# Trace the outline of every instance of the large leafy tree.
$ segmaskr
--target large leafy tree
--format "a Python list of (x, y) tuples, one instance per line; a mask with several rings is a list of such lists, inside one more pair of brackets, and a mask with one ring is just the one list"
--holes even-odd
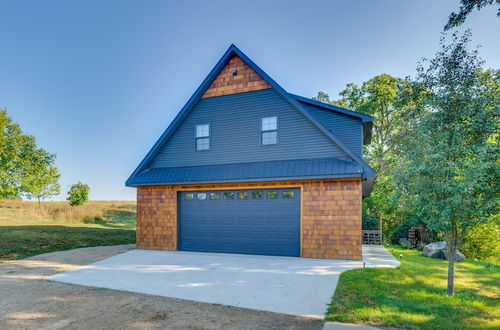
[(23, 133), (20, 127), (9, 118), (6, 109), (0, 109), (0, 198), (21, 198), (21, 184), (20, 179), (22, 172), (23, 165), (29, 152), (35, 147), (33, 139)]
[(40, 201), (48, 197), (58, 194), (59, 190), (58, 180), (59, 176), (58, 171), (54, 164), (55, 160), (55, 155), (49, 153), (42, 148), (38, 148), (34, 137), (23, 133), (19, 125), (12, 122), (5, 109), (0, 109), (0, 198), (19, 198), (23, 195), (29, 198), (35, 198)]
[(401, 200), (414, 216), (427, 224), (430, 229), (444, 234), (449, 262), (448, 277), (448, 294), (454, 294), (454, 256), (462, 243), (468, 230), (480, 223), (486, 221), (498, 210), (499, 194), (499, 141), (500, 81), (498, 71), (485, 71), (481, 70), (482, 62), (476, 52), (468, 49), (470, 32), (466, 32), (463, 36), (453, 35), (449, 44), (443, 36), (440, 49), (435, 57), (420, 64), (413, 85), (419, 96), (424, 95), (403, 113), (404, 125), (398, 135), (399, 142), (396, 155), (398, 159), (396, 177)]
[(363, 207), (366, 217), (374, 216), (378, 218), (380, 223), (384, 222), (383, 229), (387, 233), (400, 222), (400, 218), (396, 215), (397, 203), (392, 197), (395, 188), (392, 178), (392, 173), (396, 160), (394, 156), (394, 144), (398, 142), (393, 139), (400, 126), (401, 111), (411, 99), (407, 98), (402, 98), (401, 95), (406, 95), (410, 85), (406, 80), (386, 74), (381, 74), (370, 79), (359, 86), (353, 83), (347, 84), (345, 89), (340, 92), (340, 100), (331, 101), (327, 93), (319, 92), (315, 99), (321, 101), (348, 108), (374, 117), (372, 140), (370, 144), (364, 148), (364, 157), (367, 161), (377, 172), (377, 178), (371, 195), (363, 200)]
[(500, 18), (500, 0), (461, 0), (461, 5), (458, 12), (454, 12), (451, 14), (447, 23), (444, 27), (445, 31), (450, 29), (454, 27), (460, 26), (464, 22), (466, 18), (476, 7), (478, 11), (479, 10), (486, 6), (491, 5), (495, 5), (495, 4), (499, 5), (499, 9), (497, 14)]

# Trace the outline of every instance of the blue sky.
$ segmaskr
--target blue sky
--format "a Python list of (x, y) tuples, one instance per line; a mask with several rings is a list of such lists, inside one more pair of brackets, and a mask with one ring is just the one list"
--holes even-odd
[[(322, 89), (335, 98), (348, 82), (360, 83), (377, 74), (386, 73), (402, 77), (413, 74), (418, 59), (435, 54), (442, 28), (451, 12), (458, 9), (459, 0), (399, 1), (259, 1), (204, 1), (50, 0), (44, 1), (0, 0), (0, 107), (7, 107), (8, 113), (26, 132), (35, 136), (40, 146), (58, 155), (57, 164), (61, 173), (62, 194), (54, 199), (64, 199), (69, 185), (80, 179), (91, 186), (90, 199), (103, 200), (135, 199), (135, 189), (124, 187), (125, 180), (230, 45), (234, 43), (289, 92), (311, 97)], [(482, 45), (480, 52), (488, 67), (500, 68), (500, 45), (498, 38), (500, 25), (495, 6), (472, 12), (460, 30), (472, 28), (473, 44)]]

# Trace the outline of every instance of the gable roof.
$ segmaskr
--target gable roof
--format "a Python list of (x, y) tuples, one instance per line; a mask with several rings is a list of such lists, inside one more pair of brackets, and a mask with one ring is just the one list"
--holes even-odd
[(363, 169), (363, 173), (362, 177), (375, 177), (375, 171), (360, 157), (354, 153), (341, 141), (308, 112), (302, 106), (293, 95), (288, 93), (269, 76), (239, 49), (233, 43), (217, 63), (202, 83), (184, 106), (137, 167), (126, 182), (126, 185), (130, 185), (132, 178), (143, 171), (159, 150), (163, 145), (175, 131), (195, 104), (202, 96), (223, 69), (229, 60), (235, 55), (239, 57), (252, 69), (259, 75), (287, 101), (297, 110), (303, 114), (309, 121), (319, 129), (328, 137), (357, 164)]

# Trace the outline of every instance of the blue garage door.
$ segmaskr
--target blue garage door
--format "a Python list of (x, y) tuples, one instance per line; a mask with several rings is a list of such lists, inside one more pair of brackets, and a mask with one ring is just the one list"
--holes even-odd
[(286, 256), (300, 256), (300, 189), (267, 189), (265, 190), (239, 190), (217, 191), (179, 192), (179, 250), (190, 251), (232, 253)]

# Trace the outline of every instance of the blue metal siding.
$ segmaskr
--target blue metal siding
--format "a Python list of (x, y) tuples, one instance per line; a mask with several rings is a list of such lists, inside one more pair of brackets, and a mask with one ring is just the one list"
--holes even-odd
[[(197, 200), (197, 192), (179, 192), (179, 250), (205, 252), (233, 253), (288, 256), (300, 256), (300, 189), (268, 189), (261, 190), (199, 191), (207, 194), (207, 198), (203, 200)], [(283, 191), (294, 191), (293, 199), (283, 199)], [(268, 199), (266, 193), (271, 191), (278, 192), (278, 199)], [(262, 199), (252, 199), (252, 191), (259, 191), (263, 193)], [(210, 192), (220, 192), (220, 200), (210, 200)], [(229, 200), (224, 199), (223, 192), (234, 192), (234, 198)], [(248, 199), (238, 199), (238, 192), (248, 192)], [(185, 200), (185, 193), (193, 193), (193, 200)]]
[(353, 152), (360, 157), (362, 156), (363, 134), (363, 127), (362, 120), (336, 112), (318, 107), (313, 105), (301, 102), (301, 105), (323, 125), (338, 138)]
[[(200, 99), (171, 137), (161, 148), (149, 165), (150, 168), (191, 166), (281, 160), (323, 158), (328, 157), (351, 160), (342, 150), (302, 114), (294, 108), (281, 96), (273, 89), (211, 98)], [(261, 117), (278, 116), (278, 145), (261, 146)], [(211, 123), (211, 150), (199, 152), (195, 151), (194, 125)]]

